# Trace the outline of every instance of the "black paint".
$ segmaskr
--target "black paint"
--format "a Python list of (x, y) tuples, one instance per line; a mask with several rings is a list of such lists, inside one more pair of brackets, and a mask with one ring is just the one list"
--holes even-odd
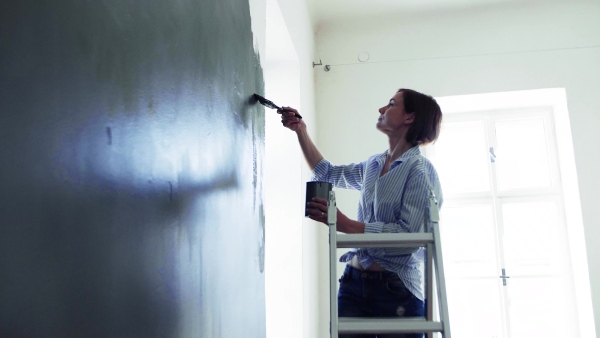
[(264, 109), (247, 103), (250, 95), (263, 92), (262, 69), (253, 48), (248, 2), (241, 0), (164, 1), (102, 0), (27, 0), (0, 2), (0, 337), (264, 337), (264, 218), (262, 202), (262, 162), (264, 151)]

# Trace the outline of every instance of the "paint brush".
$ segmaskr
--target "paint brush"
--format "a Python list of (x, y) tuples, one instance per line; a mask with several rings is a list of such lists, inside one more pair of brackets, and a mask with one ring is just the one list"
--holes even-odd
[[(271, 101), (257, 94), (254, 94), (253, 97), (263, 105), (268, 108), (280, 110), (285, 111), (291, 111), (280, 107), (275, 104)], [(295, 116), (296, 117), (301, 119), (302, 117), (301, 115), (295, 112), (294, 114)]]

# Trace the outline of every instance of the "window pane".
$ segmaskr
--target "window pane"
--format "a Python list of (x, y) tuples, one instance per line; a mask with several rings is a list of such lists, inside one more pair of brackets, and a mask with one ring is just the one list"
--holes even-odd
[(557, 273), (564, 257), (560, 243), (559, 232), (559, 206), (553, 201), (535, 201), (537, 202), (507, 203), (502, 205), (504, 241), (507, 275), (536, 275)]
[(502, 333), (502, 317), (501, 298), (499, 290), (499, 283), (497, 279), (460, 279), (447, 281), (448, 308), (450, 323), (450, 329), (453, 337), (468, 338), (480, 338), (505, 337)]
[(440, 229), (446, 282), (451, 329), (454, 336), (468, 338), (497, 337), (504, 337), (502, 333), (502, 298), (498, 275), (494, 221), (494, 215), (492, 206), (488, 204), (446, 207), (442, 209)]
[(573, 324), (575, 310), (567, 267), (568, 254), (560, 234), (561, 221), (558, 202), (550, 200), (546, 201), (510, 202), (502, 205), (502, 212), (504, 235), (504, 250), (506, 261), (507, 289), (509, 296), (509, 305), (511, 338), (532, 337), (577, 337), (575, 331), (567, 326)]
[(444, 191), (449, 194), (471, 192), (482, 192), (490, 190), (488, 162), (489, 164), (489, 153), (486, 147), (485, 126), (482, 121), (476, 121), (474, 122), (452, 122), (443, 124), (439, 139), (436, 143), (436, 165)]
[(493, 209), (491, 205), (473, 205), (475, 206), (446, 207), (442, 209), (440, 229), (442, 240), (443, 257), (447, 278), (482, 277), (497, 276), (499, 271), (496, 256), (496, 246)]
[(508, 280), (510, 324), (511, 338), (553, 337), (568, 338), (579, 337), (577, 329), (569, 327), (574, 321), (575, 308), (568, 302), (569, 288), (561, 278), (545, 277), (547, 278), (512, 278)]
[(495, 123), (497, 143), (496, 155), (497, 181), (499, 191), (504, 191), (517, 189), (551, 187), (551, 177), (544, 119), (539, 117), (519, 120), (499, 121)]

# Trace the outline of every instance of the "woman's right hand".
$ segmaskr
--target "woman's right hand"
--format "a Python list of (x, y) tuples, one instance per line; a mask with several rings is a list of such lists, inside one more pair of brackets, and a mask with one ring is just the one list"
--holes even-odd
[(296, 117), (297, 110), (293, 108), (289, 107), (281, 107), (281, 109), (277, 110), (277, 113), (281, 114), (282, 123), (284, 127), (288, 128), (293, 131), (297, 131), (301, 128), (303, 128), (306, 126), (301, 118)]

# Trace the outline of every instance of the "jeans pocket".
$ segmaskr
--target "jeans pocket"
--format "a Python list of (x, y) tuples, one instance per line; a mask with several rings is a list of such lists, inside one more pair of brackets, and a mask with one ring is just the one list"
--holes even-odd
[(391, 279), (393, 280), (388, 280), (387, 283), (386, 287), (388, 291), (389, 291), (401, 299), (407, 299), (412, 296), (412, 294), (406, 287), (402, 280), (398, 279)]
[(400, 317), (415, 317), (424, 315), (424, 303), (411, 293), (400, 279), (396, 279), (387, 281), (387, 289), (391, 298), (392, 296), (397, 305), (396, 314)]

